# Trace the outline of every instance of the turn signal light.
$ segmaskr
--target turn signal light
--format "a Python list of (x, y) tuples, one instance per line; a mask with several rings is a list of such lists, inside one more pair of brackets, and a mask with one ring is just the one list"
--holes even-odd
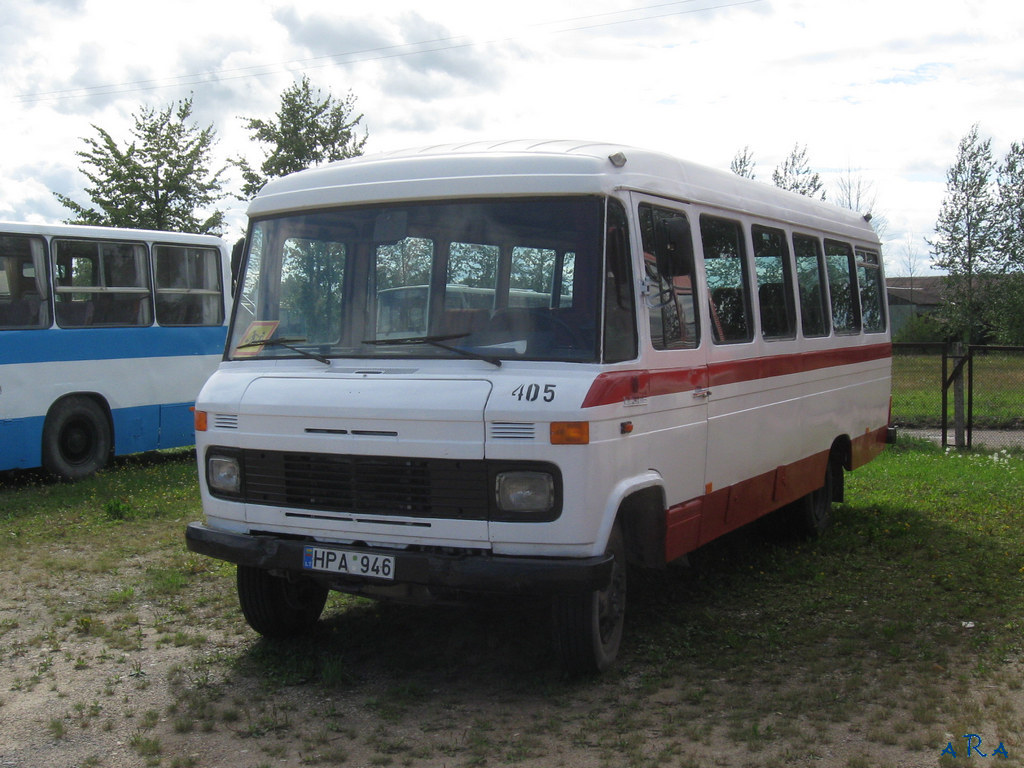
[(550, 440), (552, 445), (584, 445), (589, 443), (589, 422), (552, 422), (550, 426)]
[(196, 432), (205, 432), (208, 426), (207, 419), (207, 412), (193, 408), (194, 416), (194, 426)]

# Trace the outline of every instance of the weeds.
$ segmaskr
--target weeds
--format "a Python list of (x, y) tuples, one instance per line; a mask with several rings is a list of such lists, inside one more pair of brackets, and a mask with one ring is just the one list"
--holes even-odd
[[(233, 590), (233, 568), (184, 551), (183, 522), (200, 516), (191, 460), (127, 466), (76, 485), (27, 485), (0, 489), (0, 556), (18, 578), (0, 591), (0, 676), (6, 712), (24, 695), (68, 696), (69, 701), (37, 718), (46, 739), (66, 749), (79, 729), (127, 744), (148, 765), (194, 766), (205, 739), (226, 739), (276, 765), (549, 765), (566, 764), (723, 766), (811, 764), (831, 753), (835, 765), (941, 764), (942, 734), (988, 729), (1019, 758), (1011, 739), (1024, 721), (1020, 703), (1024, 679), (1006, 663), (1021, 658), (1024, 623), (1024, 539), (1019, 492), (1024, 485), (1024, 458), (1014, 452), (949, 454), (928, 444), (903, 443), (847, 478), (847, 503), (836, 508), (836, 528), (818, 541), (797, 540), (780, 533), (770, 520), (731, 535), (661, 572), (631, 573), (628, 631), (620, 663), (598, 680), (565, 680), (552, 660), (542, 604), (507, 602), (457, 609), (381, 605), (334, 594), (316, 633), (290, 642), (261, 640), (242, 627)], [(158, 705), (135, 706), (144, 697), (165, 696)], [(77, 680), (90, 680), (88, 691), (72, 688)]]

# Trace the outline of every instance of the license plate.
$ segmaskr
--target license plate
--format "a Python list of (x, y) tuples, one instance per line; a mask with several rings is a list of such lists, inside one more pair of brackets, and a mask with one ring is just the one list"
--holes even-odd
[(391, 556), (311, 546), (305, 546), (303, 554), (303, 569), (366, 577), (390, 581), (394, 580), (395, 566), (395, 559)]

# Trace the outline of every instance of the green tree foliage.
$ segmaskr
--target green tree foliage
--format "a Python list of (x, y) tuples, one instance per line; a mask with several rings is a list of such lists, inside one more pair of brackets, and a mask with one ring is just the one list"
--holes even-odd
[(85, 191), (93, 205), (83, 205), (65, 195), (54, 193), (58, 200), (75, 215), (66, 223), (219, 234), (223, 221), (223, 212), (212, 208), (224, 197), (221, 175), (224, 169), (210, 171), (210, 154), (217, 137), (212, 125), (204, 129), (191, 121), (192, 101), (191, 97), (159, 110), (144, 106), (135, 116), (130, 142), (122, 145), (107, 131), (93, 124), (98, 136), (83, 139), (87, 149), (75, 152), (84, 162), (80, 170), (90, 182)]
[(990, 139), (981, 139), (976, 123), (960, 142), (956, 161), (947, 171), (946, 192), (935, 227), (935, 238), (928, 241), (932, 251), (934, 267), (947, 271), (945, 299), (942, 312), (954, 336), (968, 343), (981, 340), (983, 332), (982, 291), (987, 281), (979, 279), (994, 261), (997, 240), (998, 202), (993, 177), (995, 166), (990, 147)]
[(365, 128), (361, 136), (355, 132), (363, 118), (363, 114), (355, 114), (355, 97), (350, 93), (343, 99), (336, 99), (329, 93), (325, 96), (312, 86), (308, 78), (304, 76), (281, 94), (281, 107), (272, 120), (245, 118), (244, 125), (252, 134), (254, 140), (267, 146), (259, 170), (253, 168), (245, 158), (237, 158), (233, 161), (241, 170), (244, 180), (241, 199), (250, 199), (270, 179), (328, 162), (349, 158), (361, 155), (368, 137)]
[(1024, 273), (1024, 142), (1013, 142), (999, 169), (997, 181), (999, 202), (997, 250), (1000, 256), (999, 265), (1004, 271)]
[(1024, 143), (1014, 142), (997, 170), (997, 210), (995, 218), (995, 244), (988, 265), (996, 275), (991, 281), (992, 289), (986, 292), (985, 319), (995, 342), (1010, 345), (1024, 345)]
[(799, 193), (806, 196), (825, 200), (826, 196), (819, 174), (812, 171), (807, 158), (807, 148), (796, 144), (790, 154), (773, 172), (772, 177), (773, 183), (778, 187)]

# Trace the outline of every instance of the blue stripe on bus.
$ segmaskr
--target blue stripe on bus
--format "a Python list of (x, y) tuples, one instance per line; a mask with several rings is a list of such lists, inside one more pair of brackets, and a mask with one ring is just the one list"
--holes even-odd
[(42, 460), (41, 449), (41, 437), (44, 419), (43, 415), (25, 418), (13, 419), (0, 419), (0, 470), (19, 468), (30, 468), (40, 466)]
[(137, 328), (101, 328), (0, 331), (0, 363), (35, 363), (55, 361), (72, 361), (219, 354), (223, 353), (226, 335), (226, 326), (200, 327), (166, 327), (152, 326)]
[[(114, 426), (114, 454), (123, 455), (152, 450), (194, 445), (195, 439), (192, 409), (193, 403), (187, 402), (116, 409), (111, 413)], [(20, 419), (0, 419), (0, 470), (39, 467), (42, 462), (42, 435), (45, 416), (34, 416)]]
[(125, 455), (150, 450), (178, 447), (195, 444), (194, 425), (192, 409), (194, 402), (152, 405), (118, 409), (112, 412), (114, 427), (114, 451), (116, 455)]

